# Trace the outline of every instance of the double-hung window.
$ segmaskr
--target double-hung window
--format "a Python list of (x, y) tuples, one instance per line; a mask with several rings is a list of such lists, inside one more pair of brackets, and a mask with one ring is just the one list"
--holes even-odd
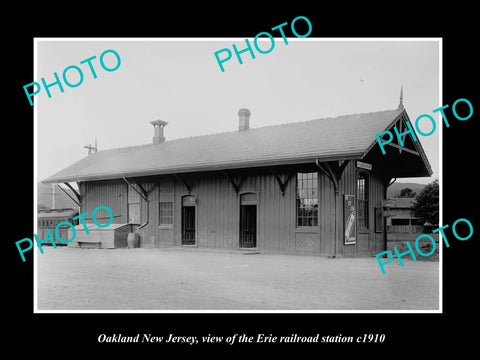
[(311, 173), (297, 173), (297, 185), (296, 208), (296, 223), (297, 227), (318, 227), (318, 173), (313, 172)]

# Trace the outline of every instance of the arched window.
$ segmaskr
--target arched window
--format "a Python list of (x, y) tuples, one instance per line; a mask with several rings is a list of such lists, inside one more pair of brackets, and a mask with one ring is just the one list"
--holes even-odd
[(369, 178), (368, 174), (364, 172), (360, 172), (357, 177), (357, 188), (358, 210), (358, 225), (359, 229), (369, 229), (369, 218), (368, 213), (369, 205), (368, 201), (369, 195), (368, 193), (369, 189)]

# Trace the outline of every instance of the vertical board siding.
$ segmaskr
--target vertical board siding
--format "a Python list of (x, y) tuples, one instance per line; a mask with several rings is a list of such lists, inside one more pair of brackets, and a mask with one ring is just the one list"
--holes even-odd
[(141, 224), (145, 223), (148, 219), (148, 223), (141, 229), (138, 232), (140, 236), (140, 246), (145, 247), (154, 247), (156, 244), (156, 230), (158, 227), (159, 216), (158, 197), (158, 191), (157, 182), (153, 181), (137, 180), (142, 187), (149, 193), (147, 198), (148, 202), (141, 198), (140, 199), (140, 220)]
[(182, 196), (188, 193), (186, 192), (185, 186), (176, 180), (174, 180), (174, 191), (175, 195), (174, 202), (174, 224), (173, 228), (174, 240), (174, 246), (180, 246), (181, 242), (181, 214)]
[(335, 226), (334, 228), (335, 220), (335, 207), (334, 209), (335, 194), (333, 185), (323, 172), (318, 172), (319, 188), (319, 253), (323, 255), (334, 255), (334, 236)]
[(375, 213), (374, 211), (375, 207), (382, 207), (382, 202), (385, 198), (385, 187), (386, 185), (384, 179), (377, 174), (375, 172), (372, 177), (372, 183), (373, 187), (372, 196), (372, 203), (370, 208), (370, 212), (372, 217), (372, 223), (373, 243), (372, 254), (375, 254), (386, 249), (384, 233), (387, 230), (382, 226), (382, 232), (375, 232), (375, 223), (374, 221), (375, 217)]
[[(257, 200), (257, 247), (260, 252), (291, 253), (303, 252), (329, 256), (355, 256), (357, 252), (357, 245), (344, 245), (343, 232), (343, 194), (353, 194), (357, 199), (356, 186), (357, 170), (352, 160), (346, 168), (339, 183), (339, 195), (335, 196), (334, 185), (322, 172), (318, 172), (318, 228), (300, 229), (296, 227), (296, 172), (292, 172), (283, 197), (275, 177), (266, 171), (257, 173), (245, 174), (237, 197), (229, 179), (220, 172), (189, 174), (182, 175), (191, 186), (191, 195), (196, 197), (196, 247), (234, 250), (240, 248), (240, 195), (244, 193), (255, 193)], [(148, 205), (149, 223), (140, 231), (141, 247), (156, 247), (181, 246), (182, 226), (181, 220), (182, 206), (182, 197), (189, 194), (185, 186), (178, 178), (168, 175), (160, 178), (145, 178), (137, 181), (148, 191), (153, 189), (149, 194), (149, 203), (141, 198), (141, 222), (145, 222)], [(82, 196), (81, 211), (91, 213), (98, 205), (107, 205), (115, 216), (114, 223), (128, 223), (127, 184), (122, 180), (110, 180), (79, 183)], [(370, 237), (369, 245), (371, 253), (381, 251), (384, 245), (383, 233), (374, 233), (374, 207), (380, 207), (385, 193), (385, 185), (382, 178), (374, 172), (375, 168), (370, 173), (370, 199), (369, 203)], [(159, 201), (173, 201), (173, 222), (172, 227), (159, 226)], [(283, 182), (289, 173), (277, 173)], [(236, 183), (240, 182), (240, 176), (232, 176)]]
[(259, 175), (258, 188), (258, 202), (257, 209), (258, 213), (257, 234), (257, 246), (260, 251), (264, 250), (264, 245), (266, 241), (267, 235), (268, 233), (269, 235), (267, 219), (268, 210), (265, 204), (268, 197), (267, 191), (268, 188), (266, 184), (266, 175)]
[[(222, 174), (208, 174), (192, 178), (192, 195), (197, 196), (197, 203), (196, 246), (208, 248), (238, 249), (240, 240), (240, 225), (239, 221), (240, 209), (239, 196), (235, 196), (234, 188), (226, 176)], [(281, 196), (279, 186), (274, 177), (268, 174), (246, 176), (240, 188), (239, 194), (250, 192), (257, 195), (257, 247), (260, 251), (275, 252), (290, 252), (294, 249), (295, 233), (295, 182), (292, 178), (286, 188), (285, 195)], [(174, 240), (175, 246), (181, 246), (181, 197), (188, 193), (181, 181), (175, 181), (174, 228)], [(234, 177), (234, 181), (239, 181), (239, 177)], [(279, 174), (283, 177), (287, 175)]]
[(273, 187), (273, 177), (266, 175), (263, 179), (265, 183), (265, 191), (263, 201), (261, 206), (265, 207), (265, 216), (262, 220), (266, 226), (262, 243), (262, 250), (264, 251), (268, 249), (268, 245), (270, 244), (270, 247), (273, 247), (271, 242), (275, 235), (275, 230), (273, 222), (273, 217), (275, 213), (275, 209), (273, 207), (274, 188)]

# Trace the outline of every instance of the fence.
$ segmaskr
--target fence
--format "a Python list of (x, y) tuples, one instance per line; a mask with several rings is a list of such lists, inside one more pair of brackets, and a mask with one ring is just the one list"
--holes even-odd
[(415, 234), (424, 232), (423, 231), (423, 226), (419, 225), (387, 225), (387, 233), (400, 234), (411, 234), (415, 233)]

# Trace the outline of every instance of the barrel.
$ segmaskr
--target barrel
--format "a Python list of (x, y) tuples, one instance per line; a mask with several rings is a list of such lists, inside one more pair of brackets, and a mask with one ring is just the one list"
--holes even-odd
[(138, 248), (139, 246), (139, 235), (136, 233), (128, 233), (127, 240), (127, 244), (128, 248)]

